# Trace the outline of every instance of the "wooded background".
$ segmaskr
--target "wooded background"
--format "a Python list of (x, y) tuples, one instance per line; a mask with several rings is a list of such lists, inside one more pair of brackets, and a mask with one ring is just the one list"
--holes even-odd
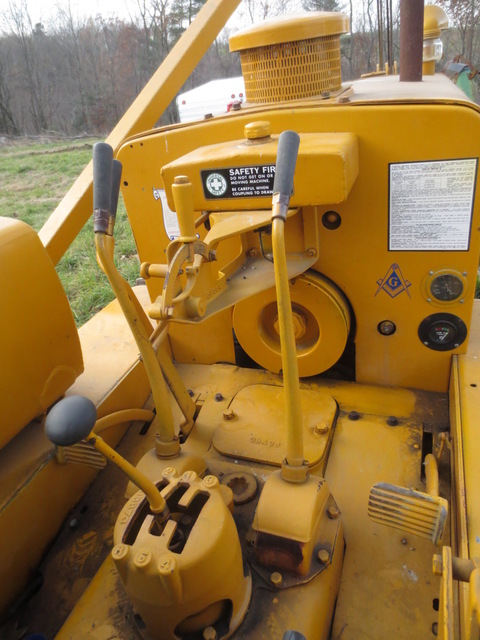
[[(69, 5), (59, 9), (48, 25), (32, 22), (27, 0), (12, 1), (8, 8), (0, 13), (0, 134), (10, 136), (55, 133), (71, 136), (86, 134), (107, 134), (132, 102), (202, 6), (206, 0), (132, 0), (132, 11), (129, 20), (98, 17), (81, 19), (75, 17)], [(375, 70), (379, 59), (387, 60), (386, 39), (379, 54), (379, 30), (386, 34), (390, 25), (391, 43), (390, 48), (393, 59), (398, 60), (398, 35), (399, 21), (398, 0), (297, 0), (244, 0), (242, 14), (246, 25), (298, 8), (308, 11), (325, 10), (340, 10), (350, 17), (352, 33), (343, 37), (341, 43), (343, 77), (345, 81)], [(442, 34), (444, 57), (439, 66), (440, 71), (444, 62), (460, 55), (474, 66), (479, 65), (480, 45), (479, 32), (480, 0), (437, 0), (449, 17), (451, 27)], [(213, 79), (241, 75), (238, 55), (229, 53), (228, 43), (229, 31), (223, 30), (182, 90), (187, 90)], [(179, 120), (176, 106), (174, 102), (160, 120), (162, 124)]]

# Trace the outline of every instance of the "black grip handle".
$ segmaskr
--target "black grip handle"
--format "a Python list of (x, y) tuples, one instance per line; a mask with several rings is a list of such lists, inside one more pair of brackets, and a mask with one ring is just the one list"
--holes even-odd
[(110, 212), (111, 201), (112, 181), (113, 150), (111, 146), (106, 143), (101, 142), (95, 144), (93, 148), (93, 206), (94, 210), (102, 210)]
[(115, 218), (117, 212), (119, 196), (121, 179), (122, 171), (122, 163), (116, 159), (113, 160), (112, 175), (112, 180), (111, 199), (110, 212), (112, 217)]
[(293, 179), (300, 141), (299, 135), (295, 131), (288, 130), (280, 133), (278, 144), (275, 175), (273, 189), (274, 194), (279, 193), (284, 195), (290, 197), (293, 187)]
[(45, 431), (47, 436), (50, 441), (59, 446), (70, 446), (86, 438), (92, 430), (96, 422), (97, 418), (96, 408), (93, 402), (85, 396), (68, 396), (57, 403), (47, 415), (45, 423)]

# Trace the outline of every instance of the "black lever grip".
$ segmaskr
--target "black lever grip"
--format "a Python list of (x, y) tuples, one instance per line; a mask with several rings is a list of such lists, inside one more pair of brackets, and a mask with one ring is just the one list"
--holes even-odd
[(300, 141), (299, 135), (295, 131), (288, 130), (280, 133), (278, 144), (275, 175), (273, 189), (274, 194), (281, 193), (289, 198), (292, 192), (293, 186), (293, 180)]
[(93, 199), (94, 221), (94, 232), (106, 233), (108, 229), (108, 222), (111, 205), (112, 181), (113, 150), (111, 146), (106, 143), (99, 142), (95, 144), (93, 148)]
[(112, 217), (115, 218), (117, 211), (119, 197), (120, 187), (122, 171), (122, 163), (116, 159), (114, 159), (112, 169), (112, 178), (111, 201), (110, 212)]
[(50, 441), (59, 446), (70, 446), (86, 438), (92, 430), (97, 420), (97, 414), (95, 405), (91, 400), (83, 396), (75, 395), (77, 396), (68, 396), (60, 401), (51, 409), (46, 418), (45, 425), (45, 431), (47, 436)]

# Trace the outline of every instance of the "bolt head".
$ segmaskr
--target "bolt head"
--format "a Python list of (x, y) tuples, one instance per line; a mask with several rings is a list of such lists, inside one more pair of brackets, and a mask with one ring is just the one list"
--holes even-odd
[(333, 506), (328, 507), (327, 512), (328, 517), (331, 519), (337, 519), (340, 515), (340, 511), (336, 505), (331, 505)]
[(319, 562), (325, 565), (329, 563), (330, 559), (330, 555), (329, 552), (325, 549), (320, 549), (317, 555)]
[(270, 576), (270, 580), (271, 584), (277, 587), (279, 587), (282, 583), (283, 578), (282, 577), (281, 573), (277, 572), (273, 572)]

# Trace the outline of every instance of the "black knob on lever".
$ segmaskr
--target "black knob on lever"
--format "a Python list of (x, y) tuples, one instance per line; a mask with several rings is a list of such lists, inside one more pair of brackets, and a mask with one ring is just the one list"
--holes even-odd
[(50, 411), (47, 416), (45, 423), (45, 432), (50, 441), (59, 446), (70, 446), (79, 442), (87, 437), (91, 432), (96, 422), (97, 418), (96, 408), (93, 402), (86, 397), (77, 395), (78, 396), (69, 396), (59, 401)]
[(107, 233), (111, 208), (112, 184), (113, 150), (111, 146), (106, 143), (99, 142), (95, 144), (93, 148), (93, 198), (94, 220), (94, 229), (95, 233)]
[(272, 217), (281, 217), (285, 220), (288, 210), (289, 202), (293, 187), (293, 180), (300, 141), (298, 133), (288, 130), (280, 134), (278, 143), (276, 167), (273, 189), (273, 203), (274, 209)]

